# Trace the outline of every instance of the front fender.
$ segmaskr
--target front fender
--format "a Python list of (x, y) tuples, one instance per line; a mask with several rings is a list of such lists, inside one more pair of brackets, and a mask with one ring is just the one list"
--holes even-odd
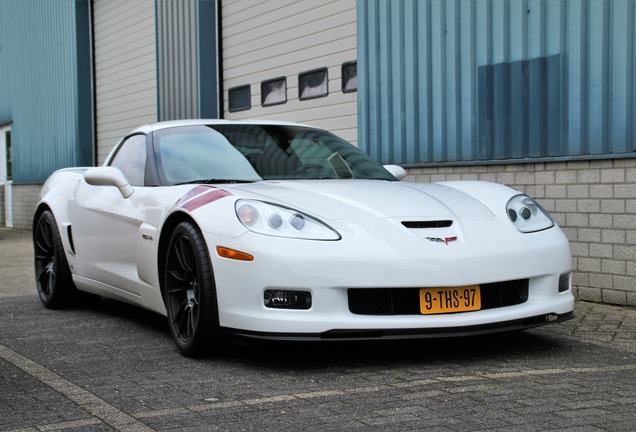
[(490, 210), (493, 214), (497, 215), (504, 214), (506, 210), (506, 206), (508, 202), (512, 197), (521, 193), (521, 192), (508, 186), (501, 184), (485, 181), (469, 181), (463, 180), (461, 181), (455, 181), (439, 182), (438, 184), (452, 188), (465, 193), (478, 200)]

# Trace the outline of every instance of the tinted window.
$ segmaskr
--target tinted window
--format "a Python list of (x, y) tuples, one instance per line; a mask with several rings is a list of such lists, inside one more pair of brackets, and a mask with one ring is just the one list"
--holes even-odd
[(158, 163), (163, 181), (168, 184), (175, 184), (193, 182), (209, 182), (234, 180), (239, 181), (257, 181), (261, 179), (245, 157), (234, 147), (227, 140), (223, 135), (203, 125), (160, 130), (154, 134), (154, 145)]
[(146, 147), (146, 135), (135, 135), (128, 138), (123, 142), (109, 165), (120, 169), (132, 186), (143, 186), (145, 183)]
[(170, 128), (154, 132), (153, 143), (160, 175), (164, 184), (197, 183), (249, 182), (262, 180), (305, 179), (374, 179), (395, 181), (394, 177), (377, 162), (351, 144), (326, 131), (307, 127), (278, 125), (234, 124), (230, 125), (199, 125)]
[(264, 179), (348, 179), (352, 178), (365, 179), (396, 180), (380, 164), (348, 142), (326, 131), (307, 127), (275, 125), (213, 125), (212, 127), (223, 134), (227, 140), (248, 159), (258, 174)]

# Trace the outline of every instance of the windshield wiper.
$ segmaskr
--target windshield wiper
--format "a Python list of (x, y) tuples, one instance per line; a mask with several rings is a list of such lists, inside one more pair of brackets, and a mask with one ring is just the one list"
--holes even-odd
[(199, 179), (190, 181), (177, 183), (175, 185), (199, 184), (229, 184), (248, 183), (252, 183), (258, 180), (248, 180), (226, 179)]

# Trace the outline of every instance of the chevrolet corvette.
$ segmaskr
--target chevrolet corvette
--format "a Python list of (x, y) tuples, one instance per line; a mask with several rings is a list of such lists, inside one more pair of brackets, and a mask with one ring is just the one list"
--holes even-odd
[(326, 130), (293, 123), (266, 121), (188, 120), (143, 125), (122, 138), (100, 167), (65, 168), (52, 173), (43, 186), (34, 213), (33, 235), (36, 285), (39, 297), (46, 308), (67, 308), (81, 299), (106, 297), (134, 304), (166, 316), (171, 336), (178, 350), (185, 356), (210, 355), (220, 348), (228, 335), (269, 340), (345, 340), (448, 337), (521, 330), (573, 318), (574, 299), (571, 286), (571, 256), (568, 241), (550, 215), (532, 198), (510, 187), (485, 181), (404, 182), (405, 170), (397, 165), (383, 166), (352, 145)]

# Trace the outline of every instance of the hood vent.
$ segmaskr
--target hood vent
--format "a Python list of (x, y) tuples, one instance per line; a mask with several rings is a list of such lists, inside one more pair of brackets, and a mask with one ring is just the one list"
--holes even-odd
[(436, 220), (432, 221), (403, 221), (402, 224), (407, 228), (413, 229), (434, 228), (446, 228), (451, 226), (453, 222), (450, 220)]

